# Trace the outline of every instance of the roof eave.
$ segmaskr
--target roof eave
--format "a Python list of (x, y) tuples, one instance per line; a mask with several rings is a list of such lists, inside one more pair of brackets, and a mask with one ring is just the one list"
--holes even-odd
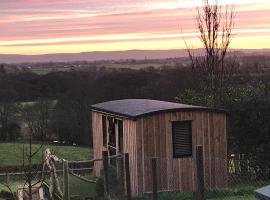
[(182, 111), (200, 111), (211, 112), (222, 113), (228, 115), (228, 113), (226, 110), (220, 109), (203, 107), (189, 108), (176, 108), (163, 110), (159, 110), (146, 113), (145, 113), (138, 115), (130, 115), (122, 113), (115, 112), (104, 109), (102, 109), (94, 107), (91, 106), (91, 110), (97, 112), (112, 115), (117, 116), (121, 118), (125, 118), (135, 120), (142, 117), (159, 113), (173, 112)]

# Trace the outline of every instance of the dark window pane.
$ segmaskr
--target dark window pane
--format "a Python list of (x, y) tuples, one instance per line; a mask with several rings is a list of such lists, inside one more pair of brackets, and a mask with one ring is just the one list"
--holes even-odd
[(191, 121), (177, 121), (172, 123), (173, 142), (173, 153), (175, 158), (183, 157), (192, 155), (192, 138), (191, 125)]

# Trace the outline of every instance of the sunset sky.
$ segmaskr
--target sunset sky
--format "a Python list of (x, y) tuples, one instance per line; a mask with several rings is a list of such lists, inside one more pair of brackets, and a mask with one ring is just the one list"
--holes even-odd
[[(185, 37), (189, 44), (195, 48), (200, 47), (196, 34), (195, 19), (196, 13), (195, 9), (199, 4), (200, 0), (4, 0), (0, 2), (0, 54), (39, 54), (73, 52), (106, 51), (138, 49), (177, 49), (186, 48), (182, 38)], [(270, 0), (223, 0), (222, 4), (236, 2), (235, 7), (235, 34), (231, 48), (247, 48), (251, 49), (270, 48)]]

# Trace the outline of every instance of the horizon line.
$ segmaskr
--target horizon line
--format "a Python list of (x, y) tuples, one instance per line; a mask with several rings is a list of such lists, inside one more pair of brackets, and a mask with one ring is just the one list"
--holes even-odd
[[(106, 50), (95, 51), (91, 51), (73, 52), (65, 52), (49, 53), (31, 54), (24, 54), (0, 53), (1, 57), (3, 55), (11, 56), (13, 55), (20, 56), (43, 56), (50, 55), (71, 54), (75, 54), (92, 53), (104, 53), (117, 52), (121, 52), (138, 51), (172, 51), (187, 50), (187, 48), (172, 48), (170, 49), (137, 49), (119, 50), (110, 50), (106, 51)], [(265, 50), (269, 50), (270, 52), (270, 47), (268, 48), (230, 48), (228, 52), (233, 51), (250, 51), (255, 50), (253, 51)], [(200, 50), (205, 48), (190, 48), (193, 50)]]

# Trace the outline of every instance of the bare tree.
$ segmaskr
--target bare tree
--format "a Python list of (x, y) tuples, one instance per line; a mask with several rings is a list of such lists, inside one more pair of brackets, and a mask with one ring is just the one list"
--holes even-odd
[[(37, 192), (42, 185), (45, 180), (45, 176), (41, 173), (43, 162), (46, 162), (43, 157), (43, 153), (41, 157), (39, 153), (43, 152), (44, 141), (48, 135), (50, 116), (51, 109), (54, 103), (51, 101), (41, 99), (39, 101), (31, 103), (26, 103), (20, 107), (21, 109), (20, 115), (23, 121), (27, 126), (28, 130), (28, 134), (24, 134), (23, 145), (21, 150), (22, 152), (22, 170), (23, 186), (19, 188), (18, 193), (18, 197), (21, 199), (27, 199), (31, 200), (36, 198)], [(11, 182), (7, 179), (0, 182), (0, 184), (6, 187), (14, 197), (11, 188)], [(3, 107), (0, 103), (0, 117), (2, 114)], [(38, 139), (39, 145), (35, 144), (34, 146), (34, 141), (37, 141)], [(13, 173), (7, 173), (7, 177)], [(36, 163), (38, 158), (39, 163)], [(0, 120), (1, 123), (1, 117)]]
[[(28, 200), (32, 200), (32, 196), (35, 191), (34, 192), (34, 187), (38, 186), (42, 184), (44, 180), (41, 178), (43, 178), (39, 172), (40, 171), (40, 167), (38, 166), (42, 166), (43, 161), (41, 157), (39, 165), (34, 165), (34, 158), (43, 148), (43, 144), (42, 144), (37, 148), (33, 148), (33, 137), (31, 131), (28, 137), (28, 143), (26, 143), (23, 147), (23, 152), (22, 150), (23, 156), (23, 165), (22, 167), (24, 178), (23, 195), (27, 194)], [(26, 188), (26, 194), (24, 191)]]
[(188, 46), (186, 42), (187, 49), (191, 63), (193, 73), (201, 88), (210, 92), (215, 102), (219, 101), (222, 97), (223, 90), (226, 85), (229, 81), (233, 74), (235, 70), (235, 60), (229, 62), (225, 60), (226, 55), (230, 44), (232, 39), (232, 32), (234, 24), (234, 7), (231, 5), (219, 5), (218, 0), (215, 0), (211, 2), (208, 0), (202, 0), (203, 4), (202, 6), (197, 8), (196, 24), (199, 34), (199, 38), (202, 44), (203, 52), (199, 56), (195, 56), (194, 52)]
[[(28, 200), (32, 200), (32, 196), (35, 192), (34, 187), (40, 187), (44, 181), (44, 177), (40, 172), (42, 169), (39, 167), (42, 166), (44, 161), (43, 156), (40, 159), (40, 163), (37, 165), (34, 164), (34, 158), (37, 157), (40, 152), (43, 152), (44, 142), (48, 132), (49, 114), (50, 101), (40, 101), (33, 103), (24, 105), (22, 108), (21, 115), (29, 130), (29, 132), (26, 139), (27, 143), (23, 145), (22, 153), (23, 155), (23, 172), (25, 179), (25, 183), (23, 189), (24, 191), (25, 187), (27, 191), (22, 193), (27, 195)], [(35, 139), (42, 143), (34, 148), (33, 143)]]

